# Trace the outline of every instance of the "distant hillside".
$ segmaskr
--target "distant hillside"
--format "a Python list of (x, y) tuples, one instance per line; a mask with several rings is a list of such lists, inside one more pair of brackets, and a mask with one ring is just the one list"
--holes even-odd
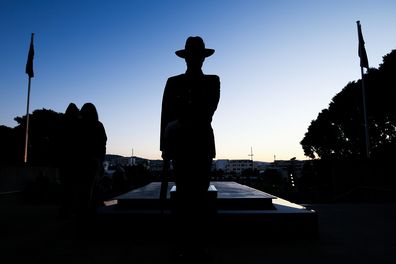
[[(105, 161), (112, 161), (125, 158), (130, 158), (130, 156), (126, 157), (121, 155), (113, 154), (106, 154), (105, 159)], [(272, 163), (273, 162), (266, 162), (258, 161), (254, 161), (256, 167), (257, 166), (266, 166)], [(220, 159), (216, 160), (213, 161), (217, 162), (227, 162), (230, 160), (228, 159)], [(140, 160), (148, 160), (148, 159), (140, 157), (135, 156), (134, 158)], [(161, 160), (160, 158), (159, 160)]]
[(105, 158), (104, 160), (106, 161), (110, 161), (110, 162), (114, 160), (120, 159), (121, 158), (125, 158), (124, 156), (113, 154), (107, 154), (106, 153)]

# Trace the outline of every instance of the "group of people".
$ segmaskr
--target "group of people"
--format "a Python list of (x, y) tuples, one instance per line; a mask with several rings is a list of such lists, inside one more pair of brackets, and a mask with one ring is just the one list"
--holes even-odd
[[(216, 152), (213, 130), (211, 124), (213, 116), (217, 108), (220, 97), (220, 78), (216, 75), (207, 75), (202, 72), (203, 61), (214, 53), (214, 49), (207, 49), (201, 37), (189, 37), (186, 42), (185, 49), (176, 51), (177, 56), (185, 59), (187, 69), (185, 73), (169, 78), (165, 87), (162, 104), (160, 147), (164, 161), (172, 162), (175, 179), (177, 199), (176, 203), (177, 222), (181, 237), (190, 236), (195, 237), (201, 230), (196, 226), (202, 224), (201, 218), (208, 205), (207, 195), (210, 182), (210, 174), (212, 162)], [(103, 161), (105, 156), (107, 139), (104, 127), (99, 120), (95, 106), (91, 103), (84, 104), (80, 111), (75, 104), (71, 103), (66, 110), (64, 117), (63, 137), (61, 143), (61, 178), (64, 188), (64, 208), (73, 209), (79, 214), (89, 213), (96, 205), (95, 185), (103, 173)], [(195, 226), (197, 231), (193, 234), (191, 233)], [(205, 229), (209, 226), (204, 224), (201, 228)]]
[(63, 117), (59, 156), (60, 160), (60, 177), (62, 189), (62, 213), (68, 214), (87, 215), (93, 212), (97, 202), (96, 187), (97, 183), (103, 175), (103, 163), (106, 152), (106, 146), (107, 138), (103, 124), (99, 120), (96, 108), (93, 103), (86, 103), (79, 109), (74, 103), (70, 103), (67, 108)]

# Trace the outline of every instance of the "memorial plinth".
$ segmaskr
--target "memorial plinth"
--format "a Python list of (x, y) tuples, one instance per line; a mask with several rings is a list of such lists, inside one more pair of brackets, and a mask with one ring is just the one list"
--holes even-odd
[[(233, 182), (212, 182), (208, 192), (213, 192), (213, 189), (217, 191), (217, 195), (216, 202), (218, 210), (275, 210), (272, 200), (277, 198), (277, 197), (244, 185)], [(169, 209), (171, 205), (171, 195), (175, 190), (174, 183), (170, 182), (168, 185), (167, 199), (164, 205), (159, 201), (160, 182), (154, 182), (145, 186), (121, 195), (114, 198), (117, 202), (118, 207), (126, 209), (149, 209), (147, 210), (164, 209), (160, 206), (165, 206), (165, 209)]]
[[(216, 206), (216, 213), (213, 223), (213, 227), (218, 234), (236, 236), (237, 234), (250, 235), (291, 235), (295, 234), (312, 236), (316, 234), (317, 230), (317, 216), (315, 211), (314, 211), (272, 195), (244, 185), (233, 182), (220, 182), (211, 182), (212, 187), (212, 191), (216, 190), (216, 196), (213, 201)], [(104, 217), (108, 220), (117, 219), (118, 224), (123, 222), (130, 226), (139, 226), (143, 229), (164, 226), (161, 230), (166, 230), (170, 225), (172, 221), (172, 206), (171, 191), (174, 185), (172, 182), (168, 184), (167, 198), (165, 202), (159, 200), (161, 182), (154, 182), (116, 197), (115, 196), (116, 204), (98, 209), (98, 215)]]

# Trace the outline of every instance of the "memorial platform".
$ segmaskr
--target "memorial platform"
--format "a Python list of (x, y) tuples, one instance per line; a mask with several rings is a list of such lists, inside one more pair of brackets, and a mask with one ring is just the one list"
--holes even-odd
[[(215, 196), (211, 199), (216, 199), (216, 205), (218, 210), (275, 210), (272, 200), (277, 198), (277, 197), (244, 185), (233, 182), (220, 182), (211, 182), (208, 193), (217, 193), (209, 196)], [(176, 187), (172, 181), (168, 185), (167, 198), (164, 205), (159, 199), (159, 195), (161, 183), (159, 182), (154, 182), (142, 187), (131, 191), (114, 198), (117, 202), (118, 207), (126, 209), (162, 209), (169, 210), (171, 206), (172, 196), (171, 194), (175, 192)]]
[[(94, 235), (80, 236), (76, 228), (77, 219), (59, 217), (59, 204), (33, 204), (24, 200), (21, 193), (0, 194), (0, 225), (3, 227), (0, 232), (1, 263), (104, 263), (109, 264), (132, 263), (202, 263), (197, 261), (183, 262), (175, 258), (175, 250), (178, 245), (169, 240), (173, 228), (167, 227), (164, 233), (152, 233), (163, 219), (157, 215), (153, 216), (154, 227), (138, 226), (132, 217), (104, 217), (111, 221), (102, 221), (101, 225), (92, 225)], [(209, 229), (211, 242), (209, 249), (214, 263), (240, 264), (273, 263), (285, 264), (294, 263), (315, 264), (319, 262), (324, 263), (394, 263), (396, 258), (395, 242), (396, 232), (394, 225), (396, 221), (396, 205), (393, 201), (385, 203), (354, 203), (312, 204), (308, 206), (318, 211), (320, 239), (289, 239), (290, 235), (283, 235), (276, 239), (269, 239), (265, 232), (269, 228), (263, 224), (257, 225), (263, 236), (255, 232), (249, 235), (255, 239), (232, 239), (224, 240), (215, 226)], [(147, 233), (145, 241), (136, 236), (135, 230), (141, 230), (142, 235)], [(228, 230), (229, 236), (239, 230)], [(109, 236), (118, 231), (119, 235)], [(107, 205), (106, 209), (115, 208)], [(102, 234), (110, 233), (107, 237)], [(244, 229), (241, 225), (239, 231)], [(121, 220), (122, 226), (117, 220)], [(294, 222), (288, 222), (292, 226)]]
[[(216, 208), (216, 213), (211, 219), (211, 231), (222, 237), (246, 237), (250, 238), (265, 236), (269, 237), (286, 236), (293, 236), (316, 237), (318, 228), (317, 215), (314, 211), (272, 195), (244, 185), (233, 182), (218, 181), (210, 183), (217, 191), (217, 198), (213, 200)], [(171, 191), (174, 184), (170, 182), (168, 186), (167, 199), (163, 204), (159, 199), (161, 182), (154, 182), (116, 197), (108, 206), (98, 208), (98, 216), (107, 224), (111, 222), (120, 227), (127, 226), (135, 230), (136, 234), (141, 230), (146, 235), (148, 231), (157, 234), (161, 232), (171, 232), (173, 221)]]

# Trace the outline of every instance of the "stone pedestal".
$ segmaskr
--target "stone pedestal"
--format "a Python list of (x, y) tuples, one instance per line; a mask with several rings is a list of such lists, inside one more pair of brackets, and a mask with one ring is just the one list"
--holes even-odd
[[(315, 237), (317, 233), (317, 213), (312, 210), (250, 187), (233, 182), (212, 182), (208, 193), (212, 196), (214, 202), (216, 214), (211, 225), (212, 231), (224, 238), (244, 237), (250, 239), (265, 237), (297, 237), (301, 236)], [(154, 233), (161, 232), (171, 232), (174, 219), (172, 212), (172, 202), (176, 193), (173, 183), (169, 183), (166, 202), (161, 204), (159, 197), (161, 182), (153, 182), (141, 188), (136, 189), (114, 198), (112, 205), (98, 208), (98, 216), (107, 224), (114, 221), (116, 226), (126, 225), (137, 232), (142, 232), (145, 237), (149, 231)], [(165, 236), (170, 234), (161, 234)]]

